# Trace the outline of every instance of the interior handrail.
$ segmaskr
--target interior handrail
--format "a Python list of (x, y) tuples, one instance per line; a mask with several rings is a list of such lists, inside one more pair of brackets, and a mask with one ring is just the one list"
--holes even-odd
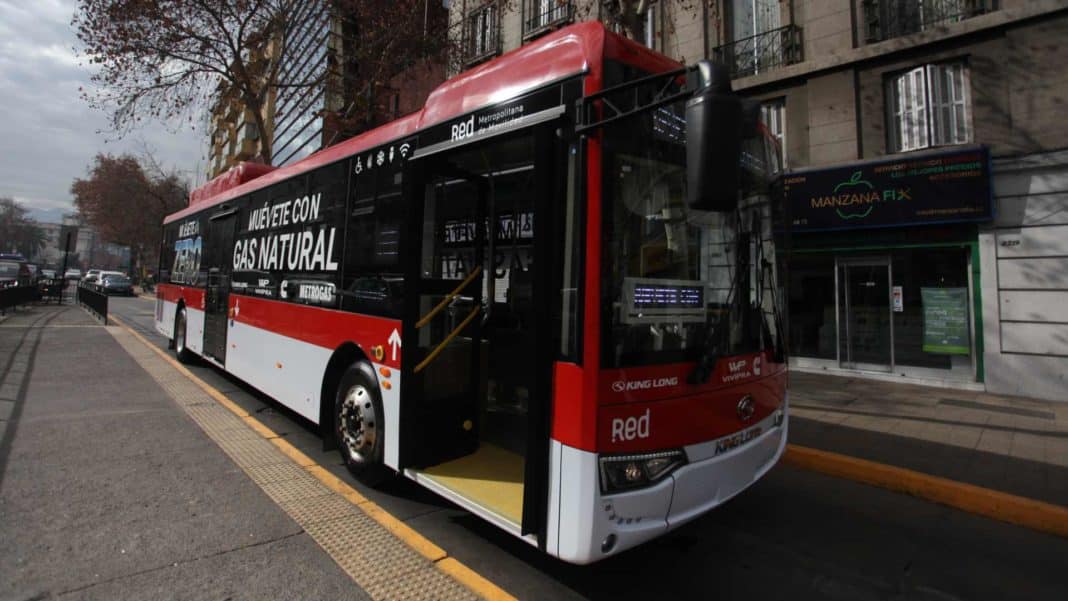
[(442, 351), (478, 314), (481, 310), (481, 305), (476, 305), (465, 319), (447, 336), (414, 368), (413, 373), (418, 373), (437, 357)]
[(416, 323), (415, 328), (418, 329), (424, 326), (453, 300), (458, 296), (460, 291), (473, 281), (482, 271), (482, 266), (479, 265), (452, 291), (445, 296), (433, 309)]

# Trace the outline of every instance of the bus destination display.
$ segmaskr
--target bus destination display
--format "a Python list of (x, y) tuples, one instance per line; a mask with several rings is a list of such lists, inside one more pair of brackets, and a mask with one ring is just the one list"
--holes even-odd
[(627, 324), (670, 322), (702, 322), (705, 318), (705, 294), (706, 282), (689, 280), (677, 280), (624, 277), (624, 314), (621, 319)]
[(633, 306), (637, 309), (700, 309), (703, 305), (703, 288), (699, 286), (690, 286), (640, 283), (635, 285), (632, 298)]

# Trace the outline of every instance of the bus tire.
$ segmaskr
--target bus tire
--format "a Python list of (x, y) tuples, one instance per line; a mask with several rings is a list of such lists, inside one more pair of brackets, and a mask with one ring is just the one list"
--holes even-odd
[(175, 349), (177, 359), (183, 363), (191, 363), (194, 359), (194, 354), (189, 349), (187, 345), (187, 321), (185, 307), (179, 308), (175, 319), (173, 345)]
[(383, 464), (384, 446), (384, 413), (376, 379), (371, 365), (362, 361), (350, 365), (342, 375), (336, 392), (334, 420), (335, 434), (343, 461), (352, 474), (364, 483), (372, 486), (382, 483), (390, 474), (390, 470)]

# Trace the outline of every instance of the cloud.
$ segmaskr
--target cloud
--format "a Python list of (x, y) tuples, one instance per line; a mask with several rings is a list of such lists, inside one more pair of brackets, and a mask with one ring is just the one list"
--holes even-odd
[(164, 166), (182, 171), (195, 183), (203, 180), (201, 161), (206, 145), (206, 136), (180, 123), (152, 123), (120, 140), (109, 139), (107, 115), (89, 108), (80, 96), (79, 87), (90, 87), (89, 70), (82, 66), (75, 49), (78, 42), (69, 22), (77, 9), (73, 0), (37, 0), (31, 2), (0, 0), (0, 104), (0, 115), (4, 115), (4, 126), (0, 141), (0, 196), (12, 196), (22, 201), (27, 208), (44, 211), (74, 208), (69, 191), (73, 178), (83, 177), (96, 152), (119, 154), (126, 152), (139, 153), (146, 147), (151, 148)]

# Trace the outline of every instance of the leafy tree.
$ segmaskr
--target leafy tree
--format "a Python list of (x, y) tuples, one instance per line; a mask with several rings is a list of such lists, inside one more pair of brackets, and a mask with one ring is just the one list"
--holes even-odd
[(37, 222), (28, 216), (28, 210), (12, 198), (8, 197), (0, 197), (0, 252), (17, 252), (29, 259), (33, 258), (44, 246), (46, 242), (46, 236), (44, 231)]
[(128, 154), (117, 156), (97, 154), (89, 167), (86, 179), (76, 178), (70, 188), (80, 215), (107, 241), (129, 246), (133, 255), (135, 270), (144, 266), (154, 266), (160, 244), (163, 218), (187, 205), (188, 185), (176, 173), (165, 173), (151, 157), (140, 159)]

